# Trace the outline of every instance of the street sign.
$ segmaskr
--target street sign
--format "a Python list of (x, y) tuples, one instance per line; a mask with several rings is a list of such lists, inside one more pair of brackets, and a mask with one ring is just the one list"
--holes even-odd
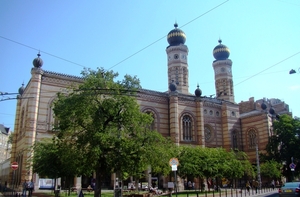
[(296, 164), (292, 163), (289, 165), (289, 166), (292, 172), (293, 170), (294, 172), (295, 167), (296, 169)]
[(177, 158), (171, 158), (169, 161), (169, 165), (172, 167), (174, 165), (178, 166), (179, 164), (179, 162)]
[(18, 163), (16, 162), (12, 162), (11, 166), (12, 170), (17, 170), (18, 168)]
[(172, 171), (177, 171), (177, 165), (172, 165)]

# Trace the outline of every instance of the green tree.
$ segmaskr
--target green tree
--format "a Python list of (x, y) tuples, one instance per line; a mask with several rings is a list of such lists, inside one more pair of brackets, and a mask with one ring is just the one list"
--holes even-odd
[(279, 179), (281, 176), (281, 171), (282, 165), (279, 163), (273, 160), (269, 160), (271, 161), (267, 161), (261, 164), (260, 165), (260, 171), (262, 176), (267, 177), (271, 179)]
[[(71, 150), (67, 145), (68, 144), (63, 144), (59, 145), (59, 143), (55, 138), (51, 139), (46, 139), (42, 141), (35, 143), (32, 148), (33, 152), (31, 159), (29, 160), (32, 164), (33, 172), (38, 173), (40, 177), (45, 177), (52, 178), (56, 181), (58, 177), (66, 177), (70, 178), (78, 175), (77, 168), (77, 161), (72, 158), (76, 155), (76, 153)], [(75, 159), (79, 157), (74, 157)]]
[[(269, 139), (269, 141), (266, 147), (267, 154), (265, 154), (263, 158), (265, 161), (274, 159), (276, 162), (285, 164), (282, 171), (283, 175), (287, 177), (291, 180), (293, 173), (289, 167), (289, 165), (292, 161), (293, 157), (293, 162), (297, 164), (300, 159), (300, 137), (299, 139), (300, 133), (300, 119), (295, 119), (288, 115), (281, 115), (278, 120), (275, 120), (273, 124), (273, 134)], [(295, 170), (295, 175), (299, 174), (300, 169), (298, 164)]]
[(165, 158), (169, 159), (167, 150), (164, 154), (163, 152), (164, 147), (171, 147), (170, 140), (162, 137), (158, 132), (149, 130), (149, 126), (154, 119), (149, 115), (141, 112), (138, 104), (135, 98), (140, 87), (138, 78), (126, 75), (122, 81), (115, 81), (119, 74), (109, 71), (102, 69), (93, 70), (87, 69), (82, 72), (84, 81), (83, 83), (73, 87), (68, 94), (59, 93), (53, 109), (56, 117), (59, 123), (55, 129), (55, 133), (61, 144), (69, 144), (77, 155), (76, 161), (80, 161), (77, 167), (81, 174), (87, 174), (93, 171), (96, 173), (96, 182), (95, 197), (101, 196), (101, 188), (102, 182), (106, 176), (116, 171), (121, 177), (128, 174), (133, 176), (140, 177), (142, 172), (152, 165), (154, 171), (159, 172), (166, 173), (167, 164), (160, 163), (158, 158), (162, 159), (159, 154), (163, 154)]
[(247, 159), (246, 153), (232, 151), (228, 152), (222, 148), (205, 148), (197, 146), (180, 146), (179, 157), (178, 155), (180, 165), (179, 166), (178, 174), (184, 178), (191, 176), (199, 178), (222, 178), (224, 177), (233, 179), (234, 178), (241, 178), (245, 173), (253, 175), (253, 170), (250, 163)]

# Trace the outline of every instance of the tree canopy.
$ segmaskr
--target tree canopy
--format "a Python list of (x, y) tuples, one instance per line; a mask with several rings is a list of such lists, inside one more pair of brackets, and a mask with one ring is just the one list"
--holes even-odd
[(253, 169), (250, 164), (245, 153), (232, 151), (228, 152), (222, 148), (205, 148), (197, 146), (181, 146), (180, 149), (178, 158), (180, 164), (178, 172), (179, 176), (185, 177), (189, 176), (203, 178), (221, 178), (225, 177), (230, 178), (241, 178), (245, 174), (253, 176)]
[[(172, 150), (173, 143), (156, 131), (152, 131), (149, 126), (153, 120), (152, 116), (146, 113), (141, 112), (135, 97), (136, 97), (140, 87), (138, 78), (126, 75), (123, 80), (116, 81), (118, 74), (111, 71), (106, 71), (100, 67), (97, 70), (85, 69), (82, 73), (84, 81), (80, 84), (74, 86), (70, 89), (68, 94), (62, 93), (58, 93), (57, 99), (54, 103), (53, 108), (55, 118), (59, 124), (55, 125), (54, 131), (56, 140), (56, 145), (62, 147), (68, 147), (72, 152), (72, 162), (76, 163), (78, 173), (83, 174), (91, 174), (91, 172), (96, 172), (96, 185), (95, 196), (101, 196), (101, 183), (106, 175), (116, 172), (120, 174), (121, 178), (125, 174), (129, 174), (132, 176), (140, 176), (140, 172), (145, 171), (150, 164), (153, 171), (165, 174), (168, 172), (168, 162), (164, 161), (170, 159), (171, 151), (165, 150)], [(163, 154), (165, 159), (161, 157)]]
[[(269, 141), (266, 147), (267, 154), (264, 155), (264, 160), (274, 160), (279, 163), (283, 164), (282, 172), (284, 176), (288, 177), (290, 180), (293, 175), (291, 173), (299, 174), (300, 168), (300, 145), (299, 147), (300, 141), (300, 120), (295, 118), (295, 119), (288, 115), (281, 115), (278, 120), (275, 120), (273, 124), (273, 135), (269, 139)], [(292, 162), (298, 164), (294, 172), (292, 172), (289, 166)]]
[(267, 161), (261, 164), (260, 165), (260, 171), (262, 176), (267, 177), (271, 179), (279, 179), (281, 176), (281, 168), (282, 168), (281, 164), (273, 160), (269, 160), (271, 161)]

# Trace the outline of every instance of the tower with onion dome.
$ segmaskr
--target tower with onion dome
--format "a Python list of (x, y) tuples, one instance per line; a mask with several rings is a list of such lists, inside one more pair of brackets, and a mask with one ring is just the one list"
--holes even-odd
[(227, 101), (234, 102), (234, 92), (233, 88), (232, 71), (232, 61), (228, 58), (230, 54), (229, 48), (226, 46), (222, 44), (222, 40), (218, 40), (219, 44), (213, 50), (213, 55), (215, 59), (212, 64), (213, 66), (215, 77), (215, 83), (216, 95), (218, 99), (222, 99)]
[(175, 28), (168, 33), (167, 40), (169, 44), (169, 45), (166, 49), (167, 56), (168, 60), (168, 87), (171, 83), (176, 85), (176, 90), (181, 93), (188, 94), (189, 85), (188, 78), (188, 62), (187, 64), (188, 49), (186, 45), (185, 46), (186, 37), (185, 33), (181, 30), (178, 28), (178, 24), (176, 22), (174, 25)]

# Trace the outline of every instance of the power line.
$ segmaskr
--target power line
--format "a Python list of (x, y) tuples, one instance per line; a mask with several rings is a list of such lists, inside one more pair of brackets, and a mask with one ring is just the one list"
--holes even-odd
[[(4, 39), (9, 41), (20, 45), (34, 50), (37, 51), (39, 51), (43, 53), (56, 58), (73, 64), (86, 68), (86, 66), (84, 66), (75, 62), (71, 61), (66, 59), (52, 54), (35, 48), (30, 46), (13, 40), (2, 36), (0, 36), (0, 38)], [(146, 46), (129, 56), (119, 62), (107, 69), (108, 70), (109, 70), (124, 62), (132, 57), (148, 48), (166, 37), (168, 35), (164, 35), (164, 36)], [(227, 0), (221, 3), (209, 10), (195, 18), (181, 26), (180, 28), (181, 28), (189, 24), (203, 16), (214, 10), (229, 1), (230, 0)]]
[[(164, 36), (153, 42), (145, 47), (134, 53), (128, 57), (122, 60), (114, 65), (107, 70), (109, 70), (122, 63), (132, 57), (146, 49), (163, 39), (167, 37), (167, 35), (164, 35)], [(180, 28), (181, 28), (189, 24), (203, 16), (219, 7), (229, 1), (230, 0), (227, 0), (222, 3), (216, 6), (204, 13), (195, 18), (181, 26)]]
[(300, 54), (300, 51), (298, 51), (298, 52), (282, 60), (267, 68), (257, 73), (242, 81), (234, 85), (235, 86), (236, 86), (256, 76), (271, 68), (276, 66), (289, 59), (299, 54)]
[(49, 53), (48, 52), (37, 49), (28, 45), (26, 45), (24, 44), (13, 40), (2, 36), (0, 36), (1, 38), (9, 41), (20, 45), (34, 50), (37, 51), (39, 51), (43, 53), (56, 58), (70, 63), (80, 66), (84, 68), (86, 67), (82, 65), (72, 61), (66, 59)]
[[(37, 51), (39, 51), (43, 53), (56, 58), (70, 63), (81, 67), (86, 68), (84, 65), (71, 61), (53, 54), (49, 53), (45, 51), (40, 50), (30, 46), (13, 40), (2, 36), (0, 34), (0, 38), (4, 39), (9, 41)], [(160, 38), (146, 46), (129, 56), (119, 62), (115, 64), (106, 70), (109, 70), (117, 66), (134, 56), (148, 48), (161, 40), (167, 37), (167, 35), (164, 35), (164, 36)], [(300, 51), (296, 53), (271, 66), (257, 73), (238, 83), (233, 86), (236, 86), (256, 76), (273, 67), (297, 55), (300, 53)], [(200, 15), (181, 26), (180, 28), (184, 27), (198, 19), (216, 9), (229, 1), (230, 0), (227, 0), (223, 2), (214, 7)]]

